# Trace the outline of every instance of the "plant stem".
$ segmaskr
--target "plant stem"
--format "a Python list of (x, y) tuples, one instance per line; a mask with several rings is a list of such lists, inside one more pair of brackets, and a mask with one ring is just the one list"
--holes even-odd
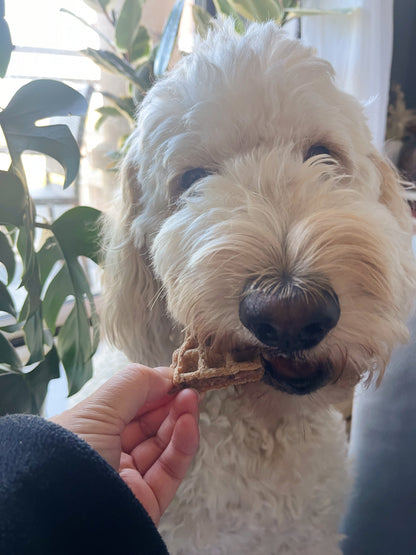
[[(61, 7), (60, 11), (69, 15), (70, 15), (92, 30), (105, 42), (111, 47), (113, 51), (117, 53), (117, 49), (115, 45), (113, 44), (109, 38), (105, 36), (102, 32), (93, 25), (90, 24), (82, 18), (72, 12), (71, 11)], [(114, 26), (111, 22), (111, 21), (108, 17), (108, 13), (107, 15), (107, 19), (109, 19), (110, 23)], [(106, 13), (105, 10), (103, 11)]]
[(100, 3), (101, 10), (108, 21), (112, 26), (113, 27), (115, 27), (115, 23), (114, 12), (113, 13), (113, 19), (110, 17), (107, 11), (104, 6)]
[(51, 224), (39, 222), (35, 222), (35, 227), (43, 229), (51, 230), (52, 228)]

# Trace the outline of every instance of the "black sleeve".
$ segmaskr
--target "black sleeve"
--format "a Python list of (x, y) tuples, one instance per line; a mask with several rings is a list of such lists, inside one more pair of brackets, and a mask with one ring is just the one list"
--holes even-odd
[(166, 547), (149, 516), (117, 473), (86, 443), (66, 429), (39, 417), (20, 415), (0, 417), (0, 553), (11, 555), (91, 555), (96, 554), (151, 555), (168, 554)]

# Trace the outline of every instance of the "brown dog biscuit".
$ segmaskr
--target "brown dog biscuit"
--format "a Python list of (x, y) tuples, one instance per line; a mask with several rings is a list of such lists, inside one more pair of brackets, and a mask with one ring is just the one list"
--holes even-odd
[(244, 361), (241, 352), (235, 352), (219, 353), (207, 348), (198, 345), (195, 339), (188, 337), (182, 345), (173, 353), (172, 364), (174, 371), (173, 381), (174, 385), (173, 392), (185, 388), (192, 388), (202, 392), (214, 389), (219, 389), (234, 385), (238, 385), (258, 381), (263, 377), (264, 371), (256, 351), (244, 352)]

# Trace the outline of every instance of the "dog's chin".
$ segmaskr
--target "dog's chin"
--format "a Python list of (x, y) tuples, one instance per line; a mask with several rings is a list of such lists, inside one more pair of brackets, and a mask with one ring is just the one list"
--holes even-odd
[(311, 362), (304, 359), (286, 357), (268, 352), (261, 354), (261, 360), (265, 371), (263, 381), (268, 385), (288, 394), (297, 395), (307, 395), (325, 386), (330, 380), (333, 373), (332, 365), (329, 360)]

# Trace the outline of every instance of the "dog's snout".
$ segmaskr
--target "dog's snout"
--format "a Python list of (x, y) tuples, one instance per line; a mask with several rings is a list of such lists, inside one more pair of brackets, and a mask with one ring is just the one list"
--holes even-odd
[(340, 315), (340, 309), (337, 295), (330, 286), (326, 285), (325, 288), (315, 287), (310, 289), (296, 286), (288, 288), (277, 288), (272, 292), (258, 288), (249, 288), (243, 295), (239, 308), (239, 315), (241, 323), (254, 334), (259, 341), (268, 346), (277, 349), (283, 353), (289, 354), (298, 351), (310, 349), (320, 343), (330, 330), (336, 326)]

